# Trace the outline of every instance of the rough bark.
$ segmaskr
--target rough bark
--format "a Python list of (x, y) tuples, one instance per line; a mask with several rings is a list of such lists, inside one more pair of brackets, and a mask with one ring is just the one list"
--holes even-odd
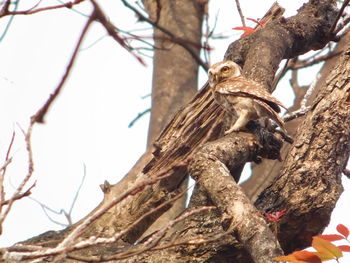
[[(221, 220), (223, 229), (229, 233), (234, 233), (235, 238), (241, 243), (251, 256), (255, 262), (274, 262), (273, 257), (283, 254), (273, 234), (268, 227), (262, 215), (255, 208), (235, 181), (231, 175), (236, 171), (240, 172), (245, 163), (254, 160), (254, 156), (257, 155), (258, 143), (251, 134), (233, 134), (213, 142), (205, 144), (194, 156), (189, 166), (189, 172), (199, 186), (207, 192), (213, 203), (221, 212)], [(259, 156), (264, 155), (260, 150)]]
[[(247, 195), (253, 202), (257, 199), (259, 194), (268, 186), (270, 185), (273, 180), (279, 173), (283, 164), (283, 163), (270, 160), (264, 160), (263, 163), (258, 165), (254, 164), (252, 166), (252, 176), (246, 181), (241, 184), (242, 187)], [(337, 55), (326, 61), (319, 73), (320, 76), (313, 92), (308, 101), (308, 105), (312, 103), (316, 97), (320, 92), (321, 88), (325, 86), (325, 81), (329, 74), (336, 65), (339, 64), (340, 55)], [(295, 138), (298, 128), (304, 119), (304, 116), (286, 123), (286, 127), (288, 134)], [(334, 50), (335, 53), (342, 53), (346, 49), (350, 39), (350, 31), (348, 30), (346, 34), (341, 38)], [(297, 92), (293, 105), (289, 110), (291, 113), (300, 107), (300, 103), (306, 91), (306, 88), (301, 88), (295, 92)], [(291, 148), (291, 144), (284, 144), (281, 150), (281, 156), (284, 161)]]
[(282, 246), (287, 253), (306, 246), (310, 243), (312, 236), (318, 234), (328, 225), (331, 213), (343, 189), (341, 185), (341, 174), (347, 163), (350, 151), (350, 118), (349, 111), (350, 85), (348, 77), (350, 73), (350, 46), (343, 54), (338, 64), (329, 75), (321, 92), (313, 104), (313, 108), (299, 128), (297, 137), (279, 175), (273, 182), (259, 197), (256, 203), (257, 207), (266, 211), (287, 209), (287, 214), (280, 223), (279, 236)]

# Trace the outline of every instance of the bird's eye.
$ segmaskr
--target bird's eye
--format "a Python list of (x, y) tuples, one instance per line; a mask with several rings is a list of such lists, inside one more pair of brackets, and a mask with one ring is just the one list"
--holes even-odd
[(222, 73), (226, 73), (230, 71), (228, 70), (230, 70), (228, 66), (224, 66), (221, 70)]

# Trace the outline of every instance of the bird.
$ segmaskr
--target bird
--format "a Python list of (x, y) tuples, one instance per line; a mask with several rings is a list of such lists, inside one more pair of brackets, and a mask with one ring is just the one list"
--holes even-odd
[(284, 122), (279, 116), (280, 107), (286, 108), (280, 101), (275, 98), (260, 84), (252, 80), (245, 78), (242, 74), (242, 70), (240, 66), (231, 60), (227, 60), (212, 65), (208, 71), (209, 83), (214, 100), (226, 111), (230, 114), (234, 116), (236, 120), (226, 132), (225, 130), (225, 135), (233, 132), (244, 131), (247, 123), (251, 120), (261, 120), (266, 117), (273, 120), (285, 133)]

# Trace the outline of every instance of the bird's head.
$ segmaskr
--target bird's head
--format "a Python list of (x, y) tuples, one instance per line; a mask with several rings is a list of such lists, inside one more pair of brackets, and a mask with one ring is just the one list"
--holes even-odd
[(221, 62), (215, 64), (210, 67), (208, 71), (209, 79), (209, 84), (212, 88), (213, 87), (220, 82), (232, 77), (237, 77), (241, 75), (241, 69), (239, 65), (232, 61), (228, 60)]

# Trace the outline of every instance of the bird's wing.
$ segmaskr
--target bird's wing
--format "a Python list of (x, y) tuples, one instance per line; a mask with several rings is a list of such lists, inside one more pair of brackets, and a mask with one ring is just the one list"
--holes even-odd
[(280, 117), (268, 104), (261, 100), (257, 99), (253, 99), (254, 101), (255, 102), (264, 108), (266, 112), (270, 119), (274, 120), (283, 131), (285, 131), (285, 126), (284, 128), (285, 123), (284, 122)]
[(282, 103), (271, 95), (263, 86), (258, 83), (254, 81), (249, 80), (241, 76), (229, 79), (217, 84), (215, 88), (215, 91), (222, 94), (249, 97), (262, 101), (270, 106), (275, 112), (280, 112), (279, 106), (287, 109)]

